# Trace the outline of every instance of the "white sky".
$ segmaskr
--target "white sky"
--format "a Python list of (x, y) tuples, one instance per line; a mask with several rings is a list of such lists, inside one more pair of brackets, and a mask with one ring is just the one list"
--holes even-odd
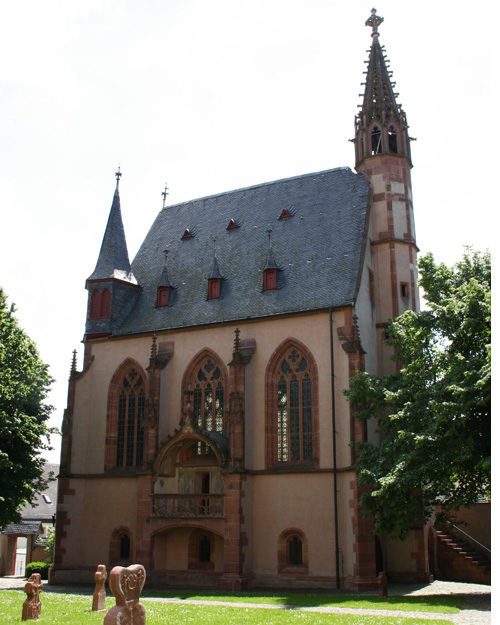
[[(117, 165), (121, 163), (121, 206), (131, 260), (162, 205), (161, 193), (166, 180), (170, 189), (169, 203), (338, 166), (354, 166), (353, 119), (358, 106), (371, 32), (365, 25), (373, 0), (75, 0), (0, 0), (0, 203), (0, 284), (18, 308), (19, 321), (36, 343), (55, 380), (51, 400), (56, 409), (51, 423), (60, 426), (65, 403), (72, 350), (77, 348), (80, 368), (87, 296), (85, 281), (95, 266), (112, 199)], [(412, 173), (417, 238), (422, 254), (431, 250), (440, 261), (456, 262), (467, 243), (481, 250), (493, 246), (493, 153), (490, 123), (498, 123), (490, 86), (493, 64), (493, 28), (498, 28), (498, 11), (489, 2), (384, 0), (376, 3), (377, 13), (386, 19), (380, 30), (410, 127), (414, 169)], [(48, 458), (58, 463), (59, 443), (56, 450)]]

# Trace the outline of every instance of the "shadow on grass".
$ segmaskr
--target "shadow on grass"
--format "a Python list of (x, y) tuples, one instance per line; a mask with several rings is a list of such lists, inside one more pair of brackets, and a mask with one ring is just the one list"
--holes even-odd
[(214, 600), (231, 602), (282, 605), (289, 607), (345, 607), (383, 609), (396, 609), (410, 611), (458, 612), (463, 607), (466, 595), (397, 595), (385, 597), (380, 597), (376, 595), (350, 593), (334, 594), (330, 592), (321, 593), (285, 592), (252, 592), (226, 593), (219, 591), (200, 591), (145, 589), (141, 596), (155, 598), (176, 598), (182, 600)]

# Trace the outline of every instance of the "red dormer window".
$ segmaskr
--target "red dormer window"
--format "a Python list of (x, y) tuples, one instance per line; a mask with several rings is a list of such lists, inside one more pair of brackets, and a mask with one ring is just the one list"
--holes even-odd
[(208, 292), (207, 299), (220, 299), (221, 279), (219, 278), (210, 278), (208, 281)]
[(239, 228), (239, 226), (235, 221), (234, 219), (231, 219), (226, 229), (229, 230), (231, 230)]
[(292, 217), (292, 215), (287, 208), (283, 209), (280, 215), (279, 220), (286, 219)]
[(263, 290), (270, 290), (277, 289), (277, 269), (272, 268), (264, 270), (263, 285)]
[(169, 296), (169, 287), (158, 287), (157, 292), (157, 307), (161, 307), (168, 306)]
[(194, 235), (190, 230), (189, 228), (186, 228), (181, 238), (182, 240), (189, 239), (194, 237)]

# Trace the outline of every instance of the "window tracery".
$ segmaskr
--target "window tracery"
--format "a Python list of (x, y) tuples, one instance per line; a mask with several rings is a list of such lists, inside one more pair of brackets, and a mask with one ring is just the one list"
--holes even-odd
[(133, 368), (123, 377), (118, 403), (118, 412), (116, 458), (116, 467), (123, 467), (142, 466), (143, 462), (144, 440), (144, 435), (145, 389), (143, 377)]
[(317, 461), (317, 379), (316, 366), (311, 355), (294, 344), (289, 345), (272, 359), (272, 366), (268, 368), (267, 392), (268, 420), (267, 456), (269, 465), (311, 463)]

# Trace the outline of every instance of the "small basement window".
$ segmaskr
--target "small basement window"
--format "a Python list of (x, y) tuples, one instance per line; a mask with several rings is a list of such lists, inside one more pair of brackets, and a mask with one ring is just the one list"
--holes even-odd
[(263, 290), (272, 290), (277, 289), (277, 269), (273, 268), (264, 270), (263, 285)]
[(207, 299), (220, 299), (221, 282), (221, 278), (210, 278), (208, 281), (208, 292)]

